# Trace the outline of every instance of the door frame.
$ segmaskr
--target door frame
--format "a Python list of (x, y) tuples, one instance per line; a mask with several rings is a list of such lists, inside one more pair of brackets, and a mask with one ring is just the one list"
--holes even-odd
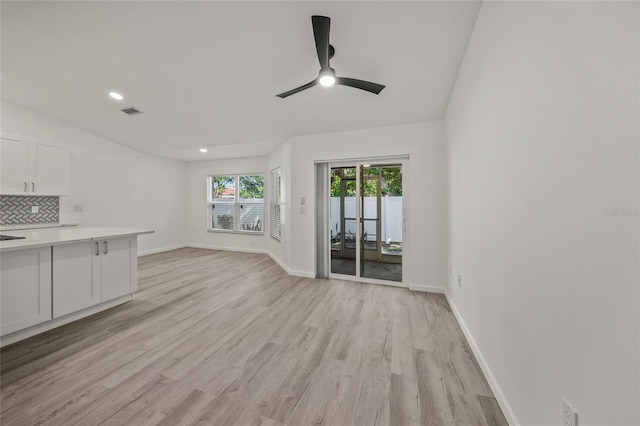
[[(349, 167), (355, 167), (357, 196), (356, 205), (356, 275), (339, 274), (331, 272), (330, 264), (331, 260), (331, 243), (329, 238), (324, 238), (324, 251), (328, 264), (328, 278), (337, 279), (408, 288), (409, 284), (406, 272), (409, 265), (406, 254), (410, 246), (408, 228), (410, 223), (409, 218), (409, 195), (408, 186), (409, 156), (390, 156), (388, 157), (373, 157), (334, 161), (327, 161), (328, 167), (328, 178), (330, 179), (332, 168)], [(360, 276), (361, 248), (361, 231), (362, 227), (360, 221), (362, 216), (360, 194), (361, 177), (360, 166), (369, 164), (373, 166), (398, 165), (402, 166), (402, 242), (403, 246), (402, 261), (402, 282), (370, 278)], [(317, 220), (323, 220), (323, 228), (327, 230), (331, 227), (330, 200), (330, 193), (325, 202), (324, 217)], [(330, 180), (326, 185), (330, 188)], [(344, 229), (340, 229), (343, 234)]]

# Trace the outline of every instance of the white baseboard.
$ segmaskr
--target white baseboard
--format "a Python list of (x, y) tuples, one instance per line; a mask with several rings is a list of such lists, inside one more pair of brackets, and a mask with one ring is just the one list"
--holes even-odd
[(268, 250), (262, 249), (249, 248), (220, 246), (201, 244), (196, 244), (191, 243), (184, 246), (186, 247), (206, 249), (227, 251), (242, 252), (264, 254), (270, 254)]
[(316, 277), (315, 273), (312, 273), (303, 271), (293, 270), (287, 267), (286, 272), (290, 275), (297, 276), (299, 277), (314, 278)]
[(441, 287), (421, 284), (411, 284), (410, 282), (409, 286), (409, 290), (413, 291), (426, 292), (443, 294), (445, 293), (445, 289)]
[(291, 269), (282, 262), (279, 258), (274, 255), (269, 251), (265, 252), (270, 256), (272, 260), (278, 264), (287, 274), (294, 276), (304, 277), (311, 278), (315, 278), (315, 274), (306, 272), (293, 270)]
[(517, 418), (500, 387), (488, 364), (475, 341), (470, 331), (452, 300), (448, 292), (445, 289), (444, 293), (451, 308), (467, 340), (496, 399), (509, 425), (514, 426), (521, 425)]
[(262, 254), (267, 254), (283, 269), (290, 275), (311, 278), (315, 278), (315, 273), (294, 270), (288, 267), (279, 259), (269, 251), (264, 249), (233, 247), (199, 244), (190, 243), (190, 244), (181, 245), (159, 249), (139, 253), (138, 256), (144, 256), (163, 252), (181, 248), (195, 248), (215, 250), (228, 251), (242, 252)]
[(183, 244), (182, 245), (178, 245), (166, 247), (150, 250), (140, 252), (139, 251), (137, 256), (140, 257), (158, 253), (174, 250), (188, 247), (187, 245)]
[[(289, 268), (286, 264), (268, 250), (264, 249), (233, 247), (220, 246), (203, 244), (197, 244), (191, 243), (189, 244), (179, 245), (137, 253), (139, 257), (187, 247), (205, 249), (229, 251), (253, 253), (266, 254), (270, 256), (276, 263), (290, 275), (309, 278), (314, 278), (317, 276), (312, 272), (300, 271)], [(443, 294), (445, 293), (445, 289), (441, 287), (421, 284), (409, 284), (408, 288), (413, 291), (427, 292)], [(396, 286), (401, 287), (406, 287), (406, 284), (384, 283), (381, 282), (381, 284)]]

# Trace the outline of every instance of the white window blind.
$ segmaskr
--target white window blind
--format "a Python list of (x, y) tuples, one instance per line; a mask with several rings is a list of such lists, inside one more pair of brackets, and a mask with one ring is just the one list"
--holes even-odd
[(281, 173), (279, 168), (278, 168), (270, 172), (271, 191), (270, 198), (270, 227), (271, 237), (279, 241), (281, 240), (282, 231), (281, 228), (281, 216), (282, 188)]

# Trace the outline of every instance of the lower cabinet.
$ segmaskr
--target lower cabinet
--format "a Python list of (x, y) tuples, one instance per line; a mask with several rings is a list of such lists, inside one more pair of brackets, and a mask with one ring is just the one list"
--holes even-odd
[(101, 285), (101, 301), (107, 301), (128, 294), (132, 293), (137, 290), (137, 238), (119, 238), (100, 241), (98, 245), (102, 255), (93, 257), (95, 266), (94, 270), (98, 269), (98, 262), (100, 274), (99, 278)]
[(55, 318), (134, 292), (137, 288), (137, 256), (137, 239), (135, 236), (60, 245), (53, 247), (53, 317)]
[(93, 240), (84, 242), (55, 246), (53, 248), (53, 317), (56, 318), (91, 306), (100, 303), (100, 282), (94, 278), (93, 250), (94, 244)]
[(52, 316), (51, 291), (51, 247), (28, 249), (0, 253), (1, 274), (0, 279), (0, 334), (4, 335), (50, 320)]

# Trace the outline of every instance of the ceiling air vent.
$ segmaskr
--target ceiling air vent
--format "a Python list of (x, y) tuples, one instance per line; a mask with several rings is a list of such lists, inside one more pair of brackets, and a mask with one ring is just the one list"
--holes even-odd
[(129, 107), (127, 108), (121, 110), (121, 111), (127, 114), (132, 115), (142, 114), (144, 112), (140, 110), (133, 107)]

